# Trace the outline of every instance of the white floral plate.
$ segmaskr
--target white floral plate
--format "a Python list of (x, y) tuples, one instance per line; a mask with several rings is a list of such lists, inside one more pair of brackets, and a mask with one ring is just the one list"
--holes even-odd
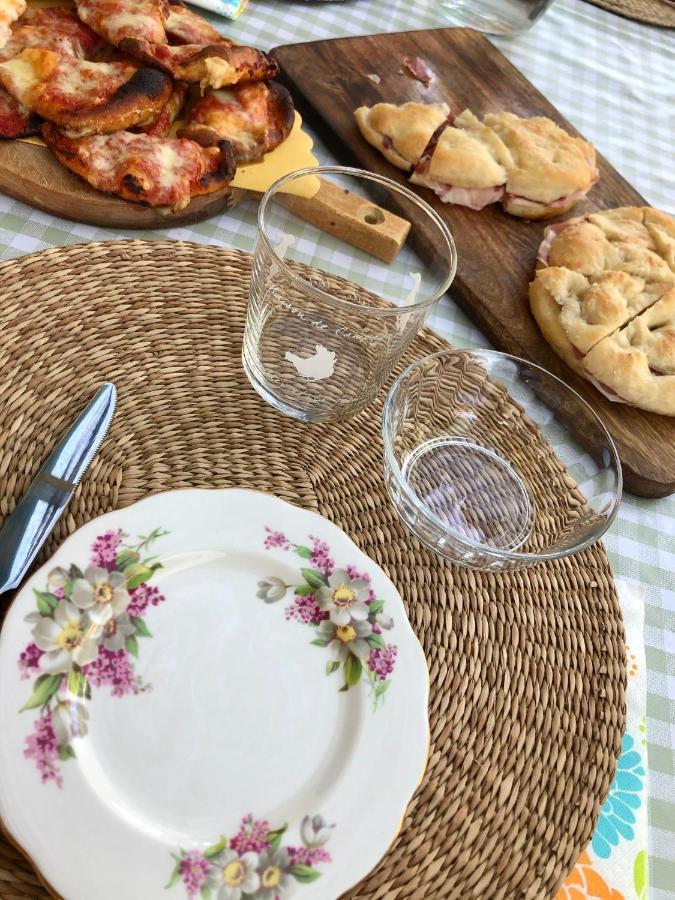
[(26, 851), (53, 890), (69, 900), (144, 900), (199, 897), (220, 900), (298, 898), (333, 900), (364, 877), (387, 851), (424, 769), (428, 746), (428, 675), (424, 657), (393, 584), (338, 528), (321, 517), (264, 494), (242, 490), (185, 490), (160, 494), (89, 523), (70, 538), (20, 592), (9, 611), (0, 636), (0, 818), (12, 838)]

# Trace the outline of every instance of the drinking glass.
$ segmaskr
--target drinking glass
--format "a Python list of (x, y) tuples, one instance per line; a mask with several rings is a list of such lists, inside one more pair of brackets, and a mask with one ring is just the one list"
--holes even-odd
[(427, 546), (449, 560), (470, 567), (489, 570), (515, 569), (577, 553), (598, 540), (612, 523), (620, 504), (622, 485), (621, 466), (613, 440), (594, 411), (574, 390), (539, 366), (496, 351), (448, 350), (420, 359), (402, 373), (390, 390), (383, 412), (384, 471), (388, 492), (404, 524)]
[[(400, 357), (421, 328), (429, 311), (451, 285), (456, 269), (456, 250), (449, 230), (437, 214), (411, 191), (387, 178), (362, 170), (333, 166), (304, 169), (281, 178), (267, 190), (259, 206), (257, 235), (242, 356), (244, 368), (253, 387), (264, 399), (284, 413), (306, 421), (336, 421), (356, 414), (374, 399)], [(355, 211), (348, 243), (340, 237), (344, 223), (332, 220), (329, 206), (321, 228), (307, 222), (306, 203), (326, 181), (349, 193)], [(390, 215), (410, 224), (410, 231), (396, 256), (388, 262), (352, 245), (381, 248), (380, 239), (391, 223)]]
[(470, 27), (483, 32), (495, 35), (512, 35), (524, 32), (533, 26), (552, 4), (554, 0), (438, 0), (447, 18), (461, 26)]

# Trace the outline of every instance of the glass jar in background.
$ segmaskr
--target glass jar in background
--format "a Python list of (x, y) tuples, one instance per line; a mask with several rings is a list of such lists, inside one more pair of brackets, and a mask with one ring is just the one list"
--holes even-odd
[(555, 0), (436, 0), (452, 24), (468, 27), (493, 35), (514, 35), (528, 30), (544, 13)]

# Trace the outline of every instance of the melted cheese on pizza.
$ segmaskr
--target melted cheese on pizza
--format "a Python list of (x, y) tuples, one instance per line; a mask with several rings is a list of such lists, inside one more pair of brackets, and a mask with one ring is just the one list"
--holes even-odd
[(26, 10), (26, 0), (0, 0), (0, 48), (4, 47), (11, 35), (11, 26)]
[(6, 61), (13, 58), (27, 48), (37, 48), (52, 50), (61, 54), (75, 56), (79, 58), (85, 58), (81, 45), (69, 36), (53, 32), (48, 28), (41, 26), (27, 26), (13, 29), (11, 38), (0, 51), (0, 61)]
[(220, 137), (229, 139), (245, 151), (251, 151), (264, 142), (268, 121), (268, 89), (266, 84), (261, 82), (226, 90), (216, 90), (207, 92), (194, 108), (190, 121), (191, 125), (202, 125), (211, 129)]
[(91, 58), (95, 51), (101, 44), (101, 38), (81, 21), (73, 10), (58, 7), (30, 8), (22, 17), (19, 26), (13, 28), (11, 38), (0, 54), (5, 59), (11, 58), (27, 47), (38, 47), (64, 52), (82, 59)]
[(162, 0), (76, 0), (78, 15), (86, 24), (112, 44), (117, 45), (124, 38), (144, 39), (153, 44), (166, 44), (166, 34), (164, 28), (165, 6)]
[(108, 135), (92, 136), (71, 141), (81, 166), (87, 171), (86, 179), (96, 188), (107, 192), (118, 193), (122, 184), (129, 191), (138, 195), (138, 199), (153, 206), (166, 206), (177, 210), (185, 207), (190, 201), (192, 187), (206, 171), (209, 159), (215, 151), (209, 151), (188, 140), (159, 138), (124, 131)]
[(50, 108), (86, 109), (105, 102), (139, 69), (136, 64), (115, 62), (111, 63), (95, 63), (61, 55), (52, 51), (32, 48), (25, 50), (13, 59), (0, 64), (0, 81), (7, 90), (30, 110), (35, 111), (48, 118)]
[(216, 43), (222, 40), (222, 36), (203, 18), (190, 10), (185, 6), (171, 5), (165, 24), (166, 33), (177, 43), (204, 45)]

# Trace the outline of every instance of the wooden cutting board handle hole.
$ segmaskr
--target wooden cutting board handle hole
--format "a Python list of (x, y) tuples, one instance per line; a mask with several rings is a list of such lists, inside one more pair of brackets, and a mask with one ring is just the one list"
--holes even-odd
[(386, 220), (383, 211), (377, 207), (368, 207), (364, 212), (363, 218), (366, 223), (370, 225), (377, 225), (381, 224)]

